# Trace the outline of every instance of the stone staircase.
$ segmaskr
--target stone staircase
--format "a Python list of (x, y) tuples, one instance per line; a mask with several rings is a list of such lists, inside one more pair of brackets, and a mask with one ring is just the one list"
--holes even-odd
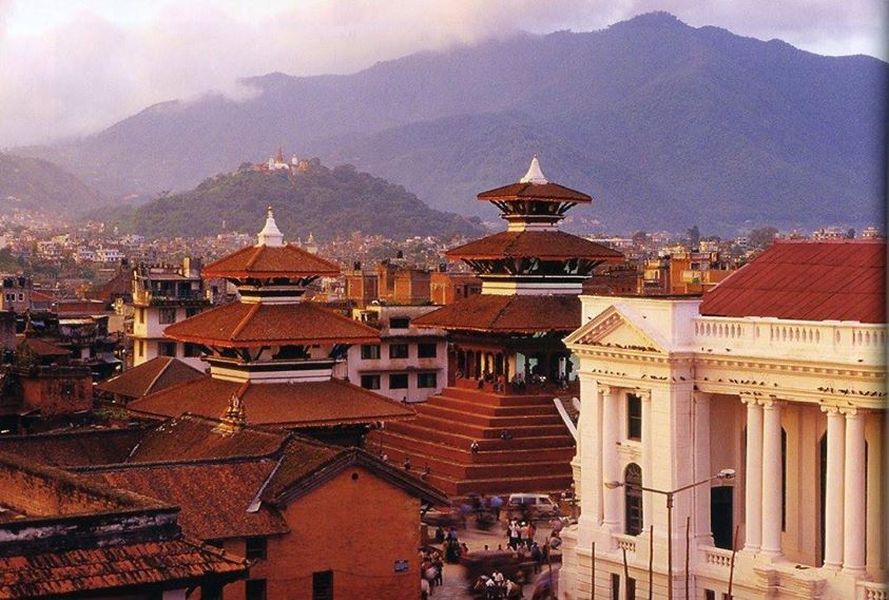
[[(561, 492), (570, 486), (572, 479), (570, 462), (575, 453), (574, 440), (568, 432), (553, 403), (553, 394), (521, 395), (513, 393), (504, 394), (460, 387), (448, 387), (422, 404), (415, 405), (419, 417), (412, 421), (387, 423), (385, 429), (372, 431), (366, 445), (367, 451), (387, 453), (390, 462), (401, 465), (408, 456), (414, 473), (422, 473), (427, 464), (430, 470), (427, 481), (450, 495), (459, 496), (472, 492), (490, 494), (506, 494), (516, 492)], [(478, 442), (478, 452), (471, 452), (472, 441)], [(500, 439), (503, 431), (508, 431), (512, 439)]]

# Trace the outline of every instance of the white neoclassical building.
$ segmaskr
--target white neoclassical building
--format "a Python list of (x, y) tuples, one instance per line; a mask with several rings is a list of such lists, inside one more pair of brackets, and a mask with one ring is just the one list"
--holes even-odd
[(886, 600), (885, 476), (887, 465), (884, 428), (886, 393), (885, 243), (859, 242), (779, 243), (702, 297), (583, 296), (583, 325), (565, 340), (580, 360), (581, 410), (574, 473), (582, 510), (578, 525), (566, 529), (564, 561), (560, 576), (560, 598), (636, 599), (663, 598), (676, 597), (704, 600), (745, 599)]

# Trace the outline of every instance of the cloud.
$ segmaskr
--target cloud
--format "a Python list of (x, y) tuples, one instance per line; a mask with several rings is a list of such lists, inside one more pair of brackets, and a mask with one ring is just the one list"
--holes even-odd
[(34, 0), (0, 0), (0, 147), (39, 142), (97, 131), (154, 103), (175, 98), (187, 99), (214, 90), (241, 100), (252, 93), (237, 81), (242, 77), (277, 71), (300, 75), (353, 72), (377, 62), (424, 50), (433, 50), (509, 35), (520, 30), (542, 33), (559, 29), (590, 30), (651, 10), (669, 10), (691, 25), (719, 25), (741, 34), (767, 39), (778, 37), (805, 48), (833, 53), (882, 52), (883, 2), (879, 0), (781, 0), (699, 2), (695, 0), (619, 0), (607, 3), (584, 0), (451, 0), (444, 2), (393, 0), (301, 0), (297, 3), (274, 0), (251, 6), (225, 0), (157, 1), (149, 13), (138, 3), (91, 0), (51, 5), (52, 21), (39, 28), (41, 13), (30, 14), (32, 28), (15, 33), (13, 23), (41, 3)]

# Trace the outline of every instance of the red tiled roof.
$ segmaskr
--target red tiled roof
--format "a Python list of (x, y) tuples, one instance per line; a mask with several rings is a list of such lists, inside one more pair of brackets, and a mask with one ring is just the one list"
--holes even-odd
[(125, 461), (133, 449), (146, 432), (143, 428), (128, 428), (126, 429), (95, 429), (15, 436), (0, 436), (0, 452), (6, 452), (27, 458), (37, 458), (43, 463), (61, 467), (120, 463)]
[(44, 357), (61, 356), (71, 356), (71, 351), (41, 339), (32, 337), (27, 337), (23, 335), (17, 335), (17, 348), (27, 348), (36, 355)]
[(186, 533), (204, 540), (285, 533), (288, 529), (281, 515), (274, 510), (264, 506), (252, 513), (247, 510), (261, 491), (263, 486), (273, 473), (278, 461), (269, 457), (252, 460), (231, 460), (223, 462), (201, 462), (174, 464), (121, 465), (83, 472), (79, 474), (93, 481), (158, 499), (181, 508), (179, 521)]
[(162, 357), (158, 356), (96, 385), (97, 390), (132, 399), (138, 398), (171, 386), (201, 377), (203, 373), (180, 360), (170, 357)]
[(482, 294), (469, 297), (414, 319), (413, 324), (419, 327), (434, 327), (449, 330), (462, 330), (523, 333), (557, 331), (573, 331), (581, 325), (581, 306), (579, 298), (573, 295), (534, 296), (530, 295), (490, 295)]
[(555, 183), (536, 184), (528, 182), (519, 182), (482, 192), (477, 197), (481, 201), (526, 200), (530, 199), (542, 201), (585, 203), (591, 202), (592, 198), (588, 195)]
[(340, 272), (338, 265), (308, 252), (294, 245), (288, 244), (283, 246), (249, 246), (241, 249), (206, 266), (201, 273), (203, 278), (234, 278), (243, 279), (248, 277), (259, 278), (282, 277), (298, 278), (316, 275), (323, 276), (337, 276)]
[(127, 543), (100, 547), (33, 553), (0, 557), (0, 598), (31, 598), (49, 596), (75, 596), (155, 584), (164, 587), (190, 587), (209, 577), (231, 580), (246, 575), (247, 569), (246, 562), (216, 549), (204, 548), (183, 539), (173, 539), (136, 543)]
[(243, 401), (247, 422), (254, 425), (274, 424), (290, 427), (330, 426), (409, 418), (415, 415), (413, 410), (385, 397), (338, 379), (320, 382), (282, 383), (242, 383), (215, 379), (207, 375), (201, 379), (167, 389), (131, 402), (127, 408), (137, 413), (174, 418), (187, 412), (212, 418), (220, 418), (227, 409), (234, 393)]
[(220, 422), (216, 419), (209, 419), (193, 415), (184, 415), (162, 423), (151, 429), (146, 431), (127, 459), (126, 463), (139, 463), (163, 461), (175, 461), (270, 455), (280, 449), (289, 433), (283, 431), (272, 431), (248, 427), (229, 433), (221, 433), (216, 430)]
[(869, 323), (886, 323), (886, 242), (847, 241), (843, 242), (778, 242), (704, 295), (700, 310), (701, 315), (731, 317), (754, 316), (815, 321), (830, 320), (845, 320)]
[(571, 234), (559, 231), (505, 231), (494, 234), (447, 251), (446, 256), (453, 259), (488, 259), (502, 257), (539, 257), (545, 260), (559, 260), (571, 258), (582, 258), (605, 261), (622, 262), (624, 258), (620, 252)]
[(164, 332), (166, 336), (181, 341), (228, 347), (252, 347), (273, 344), (285, 345), (370, 343), (379, 340), (379, 333), (373, 328), (307, 301), (290, 304), (246, 303), (234, 302), (201, 313), (183, 321), (169, 325)]

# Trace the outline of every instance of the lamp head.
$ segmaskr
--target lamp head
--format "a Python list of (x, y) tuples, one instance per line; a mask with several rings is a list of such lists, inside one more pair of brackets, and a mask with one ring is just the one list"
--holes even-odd
[(735, 469), (727, 468), (719, 471), (717, 475), (717, 479), (728, 480), (733, 480), (736, 475)]
[(606, 488), (611, 489), (615, 489), (624, 485), (624, 483), (617, 481), (606, 481), (604, 484)]

